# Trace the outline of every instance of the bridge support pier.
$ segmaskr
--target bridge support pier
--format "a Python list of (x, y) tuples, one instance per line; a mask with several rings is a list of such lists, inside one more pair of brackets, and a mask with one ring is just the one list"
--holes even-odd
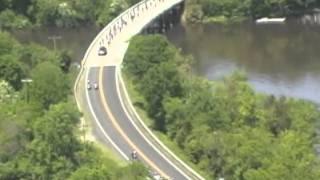
[(182, 13), (183, 15), (184, 7), (184, 2), (183, 2), (179, 4), (178, 4), (172, 8), (166, 11), (162, 14), (160, 15), (147, 25), (141, 32), (141, 34), (150, 34), (165, 33), (175, 25), (179, 23), (180, 23), (181, 17)]

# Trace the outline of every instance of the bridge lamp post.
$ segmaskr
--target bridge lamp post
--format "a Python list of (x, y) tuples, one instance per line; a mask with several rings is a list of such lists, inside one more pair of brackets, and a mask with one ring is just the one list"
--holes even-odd
[(25, 84), (26, 84), (26, 100), (28, 104), (29, 102), (29, 84), (33, 82), (33, 80), (31, 79), (22, 79), (21, 82)]
[(60, 36), (51, 36), (49, 37), (48, 38), (48, 39), (53, 41), (54, 52), (55, 50), (56, 52), (56, 41), (62, 39), (62, 37)]

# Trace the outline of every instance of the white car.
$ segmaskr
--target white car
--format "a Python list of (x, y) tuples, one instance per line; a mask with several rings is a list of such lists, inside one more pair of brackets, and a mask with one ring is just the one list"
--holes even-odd
[(96, 83), (94, 83), (94, 89), (98, 89), (98, 84)]
[(156, 180), (162, 180), (163, 178), (158, 174), (157, 174), (153, 176), (153, 179)]
[(90, 90), (91, 88), (91, 84), (89, 82), (87, 85), (87, 89)]
[(157, 172), (153, 171), (149, 171), (150, 175), (150, 177), (154, 180), (162, 180), (163, 178), (162, 179), (161, 174), (160, 176)]

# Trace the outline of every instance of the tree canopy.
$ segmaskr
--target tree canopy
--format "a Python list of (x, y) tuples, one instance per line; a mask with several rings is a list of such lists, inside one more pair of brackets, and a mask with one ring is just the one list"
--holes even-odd
[[(191, 74), (186, 67), (190, 66), (190, 62), (187, 57), (182, 56), (177, 49), (166, 43), (162, 44), (158, 42), (167, 42), (163, 36), (139, 36), (132, 39), (124, 60), (124, 71), (129, 80), (133, 80), (136, 91), (143, 97), (133, 102), (146, 111), (152, 120), (154, 129), (159, 130), (166, 135), (184, 151), (190, 161), (206, 172), (213, 180), (222, 177), (226, 179), (320, 179), (320, 165), (313, 146), (317, 141), (316, 130), (320, 115), (315, 104), (302, 100), (284, 97), (276, 97), (255, 92), (248, 83), (244, 72), (238, 71), (220, 81), (209, 81)], [(171, 47), (169, 52), (175, 56), (167, 56), (168, 52), (165, 47)], [(141, 55), (147, 48), (148, 56)], [(155, 52), (152, 48), (164, 50)], [(159, 61), (159, 57), (164, 58)]]
[(72, 27), (77, 27), (81, 25), (91, 24), (95, 24), (99, 26), (103, 26), (107, 24), (118, 15), (132, 5), (138, 2), (137, 0), (68, 0), (70, 1), (62, 0), (24, 0), (23, 2), (18, 0), (0, 0), (0, 29), (11, 29), (43, 26)]
[(244, 18), (253, 18), (266, 17), (292, 16), (304, 14), (312, 11), (312, 10), (320, 5), (320, 0), (308, 0), (304, 1), (298, 0), (190, 0), (187, 1), (186, 12), (187, 21), (194, 23), (195, 22), (211, 21), (216, 22), (222, 22), (227, 20), (232, 21), (236, 21), (240, 20)]
[[(121, 166), (112, 160), (91, 143), (80, 140), (82, 134), (79, 129), (79, 120), (81, 115), (78, 111), (71, 96), (71, 82), (69, 80), (71, 74), (69, 70), (72, 60), (67, 52), (51, 51), (45, 48), (35, 44), (25, 45), (20, 44), (7, 33), (0, 32), (0, 151), (0, 180), (23, 179), (86, 179), (103, 180), (108, 179), (112, 180), (125, 179), (145, 179), (148, 174), (146, 168), (138, 162), (124, 166)], [(25, 78), (32, 79), (32, 82), (21, 84), (21, 80)], [(28, 93), (31, 99), (28, 101)]]
[(61, 101), (66, 100), (67, 96), (70, 92), (69, 84), (67, 76), (65, 75), (59, 67), (49, 62), (43, 62), (38, 65), (33, 69), (31, 73), (31, 77), (33, 81), (30, 86), (30, 90), (32, 93), (30, 98), (36, 102), (38, 102), (45, 108), (49, 108), (50, 104), (55, 104)]

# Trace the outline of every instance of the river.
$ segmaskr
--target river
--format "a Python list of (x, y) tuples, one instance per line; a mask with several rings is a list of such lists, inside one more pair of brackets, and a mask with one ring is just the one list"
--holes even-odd
[(195, 73), (210, 80), (218, 80), (231, 73), (236, 70), (244, 70), (247, 74), (250, 84), (258, 91), (278, 96), (282, 95), (310, 100), (320, 105), (320, 26), (308, 26), (295, 23), (288, 23), (284, 25), (263, 25), (245, 24), (230, 25), (226, 26), (220, 25), (215, 25), (197, 26), (184, 28), (183, 26), (179, 25), (167, 32), (167, 37), (186, 54), (192, 54), (196, 60), (194, 68)]
[(20, 42), (24, 44), (35, 43), (42, 45), (50, 49), (54, 49), (54, 46), (52, 38), (54, 37), (56, 40), (56, 48), (59, 50), (66, 50), (70, 51), (72, 58), (75, 62), (80, 62), (84, 55), (91, 42), (98, 33), (100, 28), (93, 26), (88, 26), (86, 27), (77, 28), (73, 29), (55, 28), (43, 28), (32, 30), (19, 30), (11, 31), (14, 37), (16, 37)]
[[(194, 68), (195, 73), (210, 80), (215, 80), (220, 79), (238, 69), (247, 71), (249, 81), (257, 91), (277, 95), (283, 95), (310, 100), (320, 104), (320, 48), (320, 27), (300, 25), (296, 24), (276, 25), (267, 25), (239, 24), (230, 26), (214, 25), (200, 26), (184, 28), (183, 26), (177, 25), (166, 34), (170, 41), (182, 49), (184, 53), (193, 55), (196, 61)], [(33, 42), (41, 44), (49, 48), (53, 48), (53, 42), (47, 37), (58, 36), (62, 38), (57, 40), (57, 49), (66, 49), (72, 52), (73, 59), (77, 62), (81, 60), (90, 43), (100, 29), (91, 26), (74, 29), (61, 29), (51, 28), (26, 31), (13, 31), (14, 36), (22, 42), (27, 43)]]

